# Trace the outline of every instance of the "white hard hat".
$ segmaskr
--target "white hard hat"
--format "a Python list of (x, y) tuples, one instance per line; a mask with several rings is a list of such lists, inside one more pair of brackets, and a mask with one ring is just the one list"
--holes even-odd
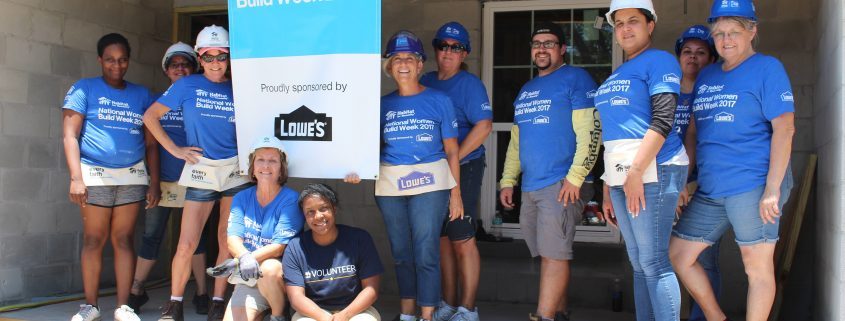
[(177, 42), (169, 47), (166, 51), (164, 56), (162, 59), (162, 68), (166, 73), (167, 69), (167, 65), (172, 56), (177, 54), (183, 56), (187, 59), (189, 59), (195, 68), (197, 65), (197, 58), (196, 54), (193, 49), (188, 45), (182, 42)]
[(199, 32), (194, 49), (196, 52), (201, 48), (218, 47), (229, 48), (229, 33), (225, 28), (214, 25), (210, 26), (206, 26), (203, 30)]
[(250, 153), (252, 155), (257, 150), (261, 148), (273, 148), (277, 149), (286, 156), (286, 152), (283, 145), (282, 145), (280, 140), (274, 137), (270, 136), (264, 136), (257, 139), (252, 146)]
[(654, 21), (657, 22), (657, 15), (654, 9), (653, 4), (651, 0), (612, 0), (609, 11), (605, 15), (608, 22), (611, 26), (614, 26), (612, 16), (615, 11), (622, 9), (627, 9), (631, 8), (638, 9), (644, 9), (650, 12)]

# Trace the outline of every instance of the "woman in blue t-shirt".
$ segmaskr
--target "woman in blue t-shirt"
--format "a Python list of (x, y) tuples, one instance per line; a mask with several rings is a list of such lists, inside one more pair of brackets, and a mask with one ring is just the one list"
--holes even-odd
[(156, 206), (159, 197), (158, 157), (155, 141), (143, 127), (142, 116), (151, 101), (148, 89), (124, 80), (130, 62), (130, 46), (126, 38), (119, 34), (113, 33), (103, 36), (97, 43), (98, 60), (102, 69), (102, 76), (81, 79), (70, 88), (63, 102), (63, 146), (70, 176), (69, 199), (80, 207), (84, 230), (81, 256), (82, 274), (85, 302), (71, 320), (76, 321), (100, 320), (101, 314), (97, 305), (103, 249), (107, 240), (111, 239), (114, 255), (118, 307), (114, 313), (114, 320), (133, 321), (139, 320), (133, 309), (128, 306), (135, 262), (134, 241), (134, 228), (141, 201), (147, 200), (147, 209)]
[(679, 275), (708, 320), (722, 320), (726, 316), (720, 309), (704, 270), (696, 260), (700, 253), (719, 239), (729, 226), (733, 229), (748, 279), (746, 320), (767, 320), (775, 296), (774, 253), (783, 205), (788, 198), (793, 183), (789, 163), (794, 125), (794, 101), (790, 81), (782, 64), (775, 58), (756, 53), (753, 44), (757, 34), (757, 19), (751, 0), (714, 1), (709, 20), (717, 51), (722, 60), (703, 69), (696, 82), (696, 96), (692, 107), (696, 140), (694, 155), (698, 172), (698, 190), (675, 227), (671, 245), (672, 261)]
[[(421, 78), (420, 83), (428, 87), (444, 91), (453, 102), (458, 123), (458, 134), (461, 181), (461, 194), (465, 207), (465, 216), (458, 220), (445, 222), (440, 239), (443, 301), (435, 313), (435, 320), (447, 320), (457, 314), (456, 320), (478, 320), (478, 312), (475, 305), (475, 301), (480, 274), (481, 261), (475, 238), (478, 207), (485, 164), (485, 150), (482, 144), (492, 130), (492, 111), (485, 86), (476, 76), (466, 71), (467, 66), (464, 62), (471, 50), (469, 32), (459, 22), (449, 22), (440, 27), (432, 42), (435, 50), (438, 70), (427, 73)], [(459, 301), (457, 284), (461, 285), (461, 296)]]
[[(186, 161), (179, 180), (179, 185), (187, 186), (178, 245), (172, 264), (171, 299), (161, 318), (181, 316), (184, 290), (190, 275), (192, 257), (215, 201), (219, 201), (220, 217), (216, 232), (219, 249), (216, 262), (219, 264), (231, 257), (226, 248), (226, 226), (233, 195), (251, 185), (246, 177), (239, 174), (232, 83), (227, 74), (229, 63), (229, 42), (227, 29), (213, 25), (204, 28), (197, 36), (195, 48), (199, 55), (203, 73), (185, 76), (177, 81), (151, 106), (144, 116), (144, 121), (161, 146), (175, 157)], [(162, 127), (161, 118), (172, 110), (182, 112), (187, 146), (178, 146)], [(209, 310), (209, 320), (221, 319), (225, 310), (224, 296), (226, 288), (225, 280), (215, 280), (212, 300)]]
[(376, 184), (376, 201), (382, 213), (387, 230), (395, 263), (401, 301), (400, 321), (414, 320), (415, 304), (421, 307), (422, 320), (431, 320), (433, 311), (439, 302), (441, 293), (439, 235), (445, 219), (454, 220), (463, 217), (463, 208), (459, 182), (459, 152), (457, 122), (451, 100), (445, 93), (421, 85), (418, 80), (422, 73), (425, 54), (421, 41), (410, 31), (399, 31), (389, 40), (385, 54), (384, 71), (394, 80), (399, 89), (381, 98), (381, 125), (382, 129), (381, 162), (379, 178)]
[[(675, 52), (679, 59), (682, 71), (681, 91), (675, 116), (675, 129), (685, 141), (685, 145), (692, 148), (686, 148), (688, 155), (694, 151), (695, 137), (694, 125), (689, 127), (692, 103), (695, 96), (694, 89), (696, 80), (701, 70), (706, 66), (716, 61), (718, 57), (708, 26), (695, 25), (686, 29), (677, 40), (675, 46)], [(700, 254), (698, 261), (706, 272), (715, 293), (719, 293), (721, 282), (721, 276), (718, 261), (719, 243), (718, 239), (715, 244)], [(679, 199), (679, 205), (675, 212), (679, 215), (688, 204), (697, 187), (694, 171), (688, 178), (686, 188), (681, 191)], [(700, 308), (696, 302), (692, 301), (688, 321), (702, 321), (706, 320)]]
[(680, 313), (680, 288), (668, 256), (669, 241), (679, 194), (686, 181), (688, 158), (678, 134), (672, 128), (679, 90), (681, 69), (675, 57), (668, 53), (651, 48), (651, 35), (654, 30), (657, 17), (650, 0), (613, 0), (606, 16), (614, 27), (614, 36), (624, 51), (627, 59), (597, 90), (595, 104), (599, 111), (603, 127), (602, 137), (605, 148), (604, 201), (604, 214), (616, 219), (624, 239), (634, 274), (634, 292), (637, 320), (678, 320)]
[(310, 229), (292, 240), (286, 248), (282, 261), (287, 294), (293, 308), (297, 311), (291, 321), (337, 320), (374, 321), (381, 320), (380, 313), (372, 306), (378, 298), (379, 283), (383, 268), (371, 236), (365, 230), (349, 226), (336, 224), (335, 216), (338, 210), (338, 199), (335, 192), (324, 184), (312, 184), (305, 187), (299, 197), (299, 204)]

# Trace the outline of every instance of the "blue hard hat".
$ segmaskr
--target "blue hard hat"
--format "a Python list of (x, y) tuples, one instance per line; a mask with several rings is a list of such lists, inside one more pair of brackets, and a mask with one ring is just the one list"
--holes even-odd
[(409, 31), (405, 30), (400, 30), (392, 36), (388, 42), (384, 56), (384, 58), (389, 58), (397, 53), (404, 52), (412, 53), (418, 55), (423, 61), (427, 60), (422, 43), (416, 35)]
[(757, 18), (755, 14), (755, 8), (751, 0), (714, 0), (713, 4), (711, 8), (711, 13), (707, 23), (712, 23), (721, 17), (726, 17), (730, 16), (747, 18), (753, 21), (757, 21)]
[(466, 48), (468, 54), (471, 50), (470, 41), (470, 37), (468, 32), (464, 26), (457, 22), (452, 21), (445, 24), (439, 28), (435, 36), (432, 40), (432, 45), (436, 47), (438, 46), (440, 42), (446, 39), (452, 39), (458, 42)]
[(675, 49), (676, 55), (679, 56), (684, 43), (691, 39), (697, 39), (703, 41), (708, 45), (711, 55), (712, 56), (716, 56), (715, 46), (714, 41), (710, 34), (710, 30), (708, 27), (701, 25), (693, 25), (685, 30), (681, 36), (676, 40)]

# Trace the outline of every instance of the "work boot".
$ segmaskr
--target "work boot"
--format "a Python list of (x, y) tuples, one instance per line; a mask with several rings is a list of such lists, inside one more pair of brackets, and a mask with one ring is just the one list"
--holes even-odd
[(207, 315), (209, 310), (209, 300), (210, 300), (207, 294), (202, 294), (204, 295), (195, 295), (192, 300), (192, 302), (195, 307), (195, 313), (203, 315)]
[(570, 313), (568, 312), (556, 312), (555, 315), (554, 321), (570, 321)]
[(207, 318), (207, 321), (222, 321), (225, 313), (226, 305), (225, 301), (216, 301), (212, 300)]
[(160, 317), (158, 321), (184, 321), (183, 308), (183, 301), (178, 301), (172, 300), (163, 308), (165, 308)]
[(92, 305), (86, 304), (82, 304), (79, 311), (72, 317), (71, 321), (100, 321), (101, 317), (100, 312), (98, 308)]
[(148, 302), (149, 296), (145, 290), (141, 295), (137, 295), (130, 293), (127, 305), (137, 314), (141, 314), (140, 310), (141, 306)]

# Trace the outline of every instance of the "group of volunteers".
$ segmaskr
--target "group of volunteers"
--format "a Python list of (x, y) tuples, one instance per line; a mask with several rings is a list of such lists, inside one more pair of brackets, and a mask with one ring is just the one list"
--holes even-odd
[[(758, 21), (751, 0), (714, 1), (707, 25), (689, 26), (675, 44), (675, 56), (651, 47), (658, 16), (650, 0), (613, 0), (606, 16), (626, 60), (599, 86), (584, 69), (565, 64), (566, 40), (560, 25), (542, 21), (533, 25), (529, 49), (537, 75), (522, 87), (513, 103), (514, 119), (498, 194), (503, 207), (515, 207), (514, 186), (521, 180), (520, 228), (532, 256), (541, 258), (538, 304), (529, 321), (570, 320), (567, 295), (576, 226), (587, 200), (583, 196), (595, 163), (603, 156), (603, 209), (599, 216), (621, 230), (631, 264), (637, 320), (680, 320), (682, 283), (695, 300), (690, 320), (727, 320), (717, 301), (719, 292), (718, 245), (722, 235), (731, 226), (739, 245), (749, 284), (746, 320), (767, 320), (775, 295), (773, 256), (782, 208), (793, 184), (789, 162), (794, 124), (794, 104), (788, 76), (778, 59), (754, 52)], [(143, 286), (154, 263), (171, 214), (180, 215), (179, 238), (171, 269), (171, 293), (159, 321), (184, 320), (184, 294), (192, 271), (198, 287), (192, 300), (197, 313), (208, 315), (208, 320), (286, 320), (286, 303), (295, 311), (291, 320), (382, 320), (375, 308), (383, 266), (371, 236), (363, 229), (337, 224), (339, 196), (325, 184), (311, 184), (298, 193), (287, 186), (287, 152), (278, 138), (262, 137), (252, 143), (245, 177), (238, 168), (228, 31), (212, 24), (198, 34), (194, 48), (178, 42), (166, 50), (161, 67), (173, 85), (160, 95), (125, 80), (131, 51), (128, 40), (115, 32), (102, 37), (96, 45), (103, 76), (81, 79), (69, 89), (63, 105), (63, 141), (70, 177), (69, 198), (80, 207), (84, 230), (81, 258), (85, 302), (71, 321), (101, 320), (98, 294), (104, 244), (112, 240), (118, 300), (114, 320), (133, 321), (149, 298)], [(424, 74), (425, 45), (414, 33), (402, 29), (387, 41), (382, 70), (399, 89), (381, 98), (381, 155), (374, 196), (386, 226), (400, 295), (400, 313), (394, 321), (480, 321), (476, 300), (481, 264), (475, 236), (485, 159), (484, 141), (492, 131), (492, 108), (482, 81), (467, 71), (465, 60), (472, 49), (468, 30), (458, 22), (442, 25), (431, 42), (438, 70)], [(206, 270), (203, 230), (216, 201), (219, 205), (217, 266)], [(137, 260), (134, 248), (134, 226), (145, 200), (145, 231)], [(205, 288), (206, 273), (216, 278), (210, 296)], [(361, 179), (352, 172), (343, 181), (355, 184)], [(236, 284), (227, 304), (227, 283)]]

